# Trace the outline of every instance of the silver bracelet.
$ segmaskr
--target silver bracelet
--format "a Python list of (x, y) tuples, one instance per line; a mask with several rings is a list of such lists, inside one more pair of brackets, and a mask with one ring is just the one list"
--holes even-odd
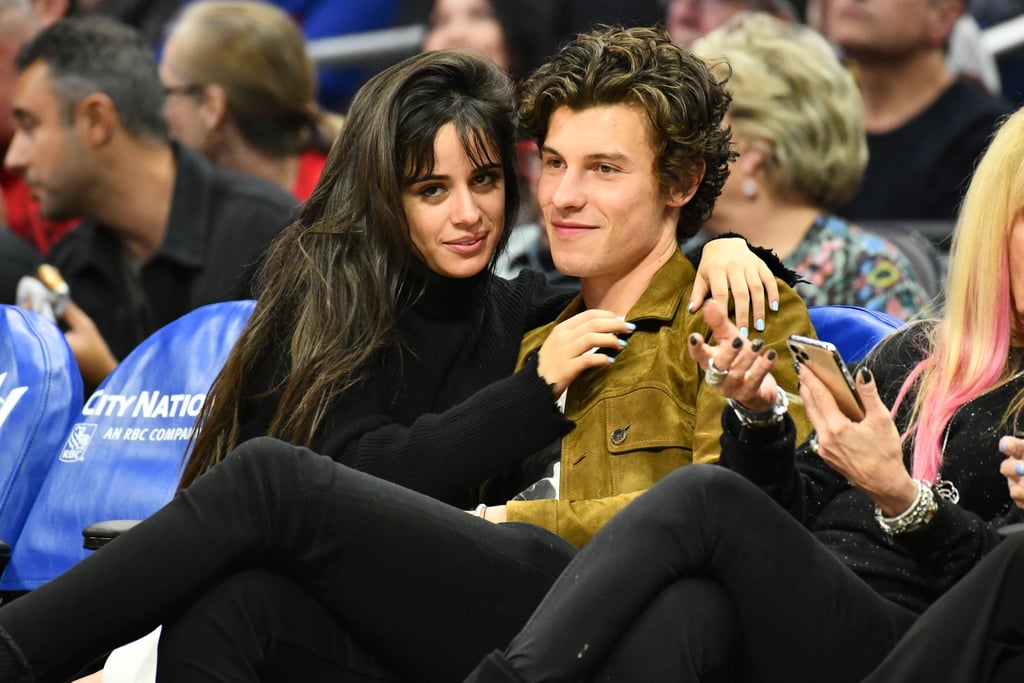
[(922, 480), (914, 480), (917, 487), (917, 494), (913, 502), (905, 511), (894, 517), (886, 517), (876, 504), (874, 511), (874, 517), (884, 532), (891, 536), (895, 536), (919, 529), (924, 526), (931, 520), (938, 508), (933, 489)]

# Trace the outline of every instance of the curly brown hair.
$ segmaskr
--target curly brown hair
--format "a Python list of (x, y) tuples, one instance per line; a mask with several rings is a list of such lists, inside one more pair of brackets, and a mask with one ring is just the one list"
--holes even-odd
[(520, 119), (527, 132), (543, 144), (552, 112), (563, 105), (577, 112), (591, 107), (631, 103), (642, 107), (650, 123), (648, 134), (657, 158), (660, 191), (668, 194), (703, 174), (703, 178), (691, 201), (682, 207), (676, 231), (680, 242), (693, 236), (710, 215), (729, 172), (729, 163), (733, 156), (730, 131), (721, 125), (730, 101), (724, 82), (716, 77), (701, 58), (673, 44), (663, 27), (601, 27), (577, 36), (547, 63), (536, 70), (521, 86)]

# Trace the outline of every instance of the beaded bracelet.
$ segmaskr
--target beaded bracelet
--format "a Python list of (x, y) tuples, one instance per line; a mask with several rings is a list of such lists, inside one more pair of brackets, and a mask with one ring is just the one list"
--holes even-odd
[(876, 504), (874, 511), (874, 517), (884, 532), (891, 536), (895, 536), (918, 529), (926, 525), (933, 517), (938, 507), (933, 489), (921, 480), (914, 480), (917, 487), (917, 494), (913, 502), (905, 511), (894, 517), (886, 517)]

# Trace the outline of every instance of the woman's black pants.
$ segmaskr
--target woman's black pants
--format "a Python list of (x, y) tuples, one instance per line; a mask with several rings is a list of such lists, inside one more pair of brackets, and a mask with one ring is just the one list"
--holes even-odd
[(1024, 680), (1024, 533), (1016, 533), (1002, 543), (948, 592), (926, 610), (878, 668), (866, 679), (864, 683), (909, 683), (919, 681), (935, 683), (1018, 683)]
[[(228, 603), (256, 569), (258, 581), (283, 579), (327, 612), (306, 612), (327, 630), (332, 621), (342, 630), (324, 635), (328, 650), (341, 638), (352, 644), (353, 656), (342, 662), (354, 676), (373, 676), (374, 660), (407, 681), (460, 681), (486, 653), (505, 645), (521, 627), (577, 550), (548, 531), (528, 524), (491, 524), (441, 502), (334, 463), (329, 458), (265, 437), (245, 443), (156, 514), (46, 585), (0, 608), (0, 681), (63, 681), (105, 651), (140, 636), (164, 622), (175, 632), (192, 618), (196, 605)], [(665, 599), (639, 615), (635, 628), (638, 650), (624, 640), (618, 655), (604, 664), (609, 680), (676, 679), (676, 648), (650, 648), (650, 640), (675, 637), (664, 621), (681, 611), (686, 592), (665, 591)], [(294, 652), (322, 649), (315, 639), (281, 643), (269, 656), (271, 672), (298, 660)], [(264, 613), (253, 622), (257, 630), (280, 624), (281, 615)], [(168, 674), (175, 662), (161, 660), (161, 680), (190, 679), (184, 674)], [(205, 642), (186, 656), (195, 656), (214, 644)], [(251, 604), (244, 604), (240, 612), (254, 614)], [(673, 653), (660, 664), (657, 652)], [(182, 651), (180, 645), (160, 652)]]

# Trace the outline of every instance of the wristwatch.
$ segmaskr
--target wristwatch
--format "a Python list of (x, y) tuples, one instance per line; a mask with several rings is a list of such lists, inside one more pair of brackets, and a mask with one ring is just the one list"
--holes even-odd
[(786, 394), (781, 388), (777, 387), (777, 398), (771, 409), (765, 412), (755, 412), (748, 409), (732, 398), (726, 399), (737, 417), (742, 427), (747, 428), (767, 428), (781, 424), (788, 409), (788, 398)]

